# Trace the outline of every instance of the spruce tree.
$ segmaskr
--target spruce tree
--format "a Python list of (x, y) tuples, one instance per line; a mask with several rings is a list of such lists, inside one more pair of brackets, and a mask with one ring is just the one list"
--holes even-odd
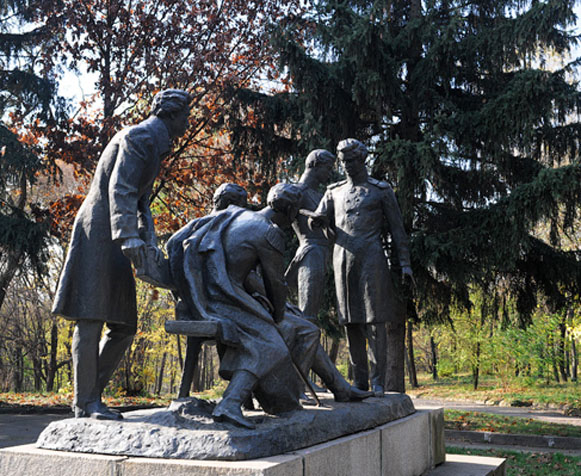
[[(559, 247), (559, 234), (573, 229), (581, 196), (579, 89), (574, 77), (577, 60), (566, 60), (576, 39), (572, 31), (575, 23), (574, 0), (485, 0), (470, 2), (451, 0), (363, 1), (324, 0), (316, 2), (311, 16), (298, 19), (292, 29), (278, 29), (273, 36), (282, 71), (290, 77), (292, 89), (279, 94), (254, 93), (239, 96), (238, 111), (250, 109), (263, 115), (251, 125), (234, 130), (236, 147), (243, 152), (246, 144), (260, 142), (265, 130), (278, 131), (286, 146), (278, 153), (292, 165), (300, 164), (309, 149), (325, 147), (333, 150), (338, 141), (350, 136), (364, 141), (372, 151), (368, 165), (373, 176), (390, 182), (396, 191), (411, 242), (412, 260), (417, 286), (412, 305), (408, 305), (408, 318), (417, 315), (428, 322), (447, 321), (451, 305), (470, 307), (470, 290), (475, 286), (493, 301), (501, 291), (516, 300), (522, 326), (526, 324), (540, 294), (554, 308), (563, 307), (581, 289), (581, 269), (578, 254)], [(387, 389), (403, 391), (403, 329), (392, 329), (390, 360), (399, 362), (388, 375)], [(540, 223), (550, 224), (550, 239), (541, 239), (536, 231)], [(269, 135), (270, 155), (278, 142)]]
[[(3, 0), (0, 4), (0, 242), (0, 307), (4, 299), (7, 288), (15, 274), (27, 263), (39, 270), (43, 269), (48, 238), (48, 225), (45, 212), (29, 200), (31, 185), (36, 181), (37, 175), (45, 166), (39, 158), (37, 141), (32, 134), (27, 134), (20, 127), (26, 123), (47, 121), (54, 117), (55, 111), (62, 111), (61, 107), (55, 107), (55, 83), (50, 74), (51, 68), (51, 59), (41, 57), (41, 50), (54, 43), (56, 39), (48, 24), (38, 23), (43, 19), (37, 3), (24, 0)], [(17, 128), (25, 140), (15, 132)]]

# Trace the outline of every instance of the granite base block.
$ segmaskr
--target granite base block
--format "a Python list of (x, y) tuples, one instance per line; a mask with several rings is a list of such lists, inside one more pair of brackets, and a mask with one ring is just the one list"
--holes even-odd
[(446, 461), (446, 457), (445, 438), (441, 438), (440, 435), (445, 434), (444, 409), (440, 407), (439, 409), (435, 409), (429, 412), (430, 427), (432, 446), (432, 460), (434, 465), (438, 465)]
[(418, 412), (412, 418), (408, 417), (395, 421), (382, 427), (382, 475), (387, 476), (418, 476), (434, 465), (432, 461), (432, 434), (430, 430), (430, 412)]
[(0, 450), (0, 475), (27, 476), (117, 476), (117, 469), (127, 458), (88, 454), (78, 454), (46, 450), (39, 449), (32, 445), (24, 445), (22, 446), (10, 447)]
[(485, 457), (481, 456), (448, 454), (446, 457), (446, 462), (429, 472), (427, 476), (505, 476), (506, 472), (506, 460), (503, 458)]
[(330, 441), (295, 453), (301, 456), (304, 462), (304, 471), (303, 476), (316, 476), (330, 474), (331, 469), (334, 476), (349, 476), (358, 475), (381, 476), (381, 461), (379, 457), (381, 445), (381, 431), (373, 430)]
[(241, 461), (191, 460), (110, 456), (38, 449), (31, 445), (0, 449), (0, 474), (15, 476), (124, 476), (157, 476), (161, 474), (169, 476), (219, 476), (224, 475), (247, 476), (376, 476), (384, 475), (395, 476), (418, 476), (427, 474), (436, 465), (434, 449), (441, 443), (432, 441), (434, 437), (443, 440), (443, 432), (433, 431), (435, 427), (430, 425), (433, 411), (423, 410), (401, 419), (378, 427), (277, 456)]

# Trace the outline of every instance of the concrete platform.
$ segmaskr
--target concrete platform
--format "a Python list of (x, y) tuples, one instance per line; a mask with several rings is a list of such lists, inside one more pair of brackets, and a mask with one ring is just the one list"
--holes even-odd
[[(445, 458), (443, 434), (443, 410), (419, 411), (405, 418), (372, 429), (278, 456), (244, 461), (175, 460), (110, 456), (39, 449), (32, 445), (7, 448), (0, 451), (0, 475), (9, 474), (13, 476), (115, 476), (157, 476), (161, 474), (175, 476), (216, 476), (220, 475), (259, 476), (418, 476), (427, 474), (434, 466), (443, 462)], [(486, 474), (502, 475), (504, 473), (473, 473), (478, 476)]]
[(400, 421), (416, 412), (407, 394), (391, 393), (381, 398), (371, 397), (359, 402), (335, 402), (330, 394), (321, 397), (322, 407), (306, 405), (303, 409), (278, 416), (268, 415), (261, 411), (247, 411), (246, 416), (256, 423), (256, 428), (251, 430), (239, 427), (227, 422), (215, 422), (211, 416), (216, 403), (190, 397), (175, 400), (166, 408), (125, 412), (121, 421), (107, 421), (88, 418), (73, 418), (51, 423), (42, 433), (36, 442), (36, 446), (43, 449), (117, 456), (193, 460), (219, 460), (232, 461), (253, 460), (287, 453), (321, 444), (328, 441), (377, 428), (390, 422)]
[(430, 471), (427, 476), (504, 476), (506, 472), (506, 460), (502, 458), (497, 458), (467, 455), (453, 455), (447, 454), (445, 463)]

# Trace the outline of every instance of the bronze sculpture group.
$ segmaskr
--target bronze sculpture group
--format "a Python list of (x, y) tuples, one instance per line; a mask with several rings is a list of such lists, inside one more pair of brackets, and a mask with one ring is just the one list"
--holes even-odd
[[(118, 133), (102, 153), (88, 194), (76, 218), (66, 262), (60, 279), (52, 312), (75, 321), (73, 344), (75, 416), (117, 420), (123, 416), (107, 408), (100, 399), (103, 391), (136, 332), (137, 314), (132, 264), (138, 274), (153, 284), (168, 279), (177, 299), (177, 319), (217, 322), (221, 333), (216, 339), (220, 358), (220, 375), (230, 383), (212, 415), (214, 419), (253, 429), (254, 424), (244, 416), (240, 407), (254, 395), (265, 412), (278, 413), (298, 409), (305, 374), (312, 368), (340, 402), (384, 395), (386, 323), (397, 319), (394, 289), (384, 246), (384, 230), (388, 227), (404, 275), (411, 275), (407, 240), (395, 195), (388, 184), (369, 177), (365, 164), (367, 150), (362, 143), (351, 138), (340, 142), (336, 150), (347, 179), (328, 186), (324, 196), (317, 189), (328, 181), (336, 157), (327, 150), (316, 150), (307, 156), (305, 170), (298, 184), (278, 184), (268, 192), (267, 206), (256, 212), (246, 209), (246, 191), (234, 184), (224, 184), (216, 190), (213, 213), (189, 223), (170, 238), (167, 247), (169, 261), (157, 247), (148, 197), (164, 156), (170, 151), (170, 140), (186, 133), (191, 95), (181, 90), (164, 90), (154, 98), (150, 119)], [(320, 331), (316, 325), (331, 249), (340, 323), (346, 326), (350, 358), (354, 373), (354, 387), (346, 382), (319, 344)], [(285, 230), (292, 226), (299, 240), (299, 248), (285, 274), (284, 265)], [(197, 357), (200, 341), (189, 337), (186, 361)], [(287, 301), (287, 280), (297, 289), (298, 307)], [(183, 388), (192, 382), (185, 369)], [(368, 357), (371, 370), (372, 393), (369, 389)], [(108, 331), (98, 342), (105, 323)]]

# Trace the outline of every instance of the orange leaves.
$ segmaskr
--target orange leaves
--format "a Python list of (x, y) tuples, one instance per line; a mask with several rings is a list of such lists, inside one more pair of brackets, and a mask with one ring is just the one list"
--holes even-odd
[[(250, 10), (247, 0), (231, 0), (220, 3), (220, 8), (211, 0), (161, 0), (157, 2), (116, 0), (63, 0), (59, 8), (59, 17), (68, 30), (59, 44), (58, 58), (68, 67), (96, 73), (96, 93), (73, 105), (74, 114), (69, 120), (48, 124), (32, 124), (25, 142), (42, 148), (47, 162), (53, 164), (58, 161), (73, 165), (73, 177), (80, 187), (87, 184), (102, 150), (115, 132), (146, 117), (152, 97), (161, 89), (175, 86), (195, 93), (189, 134), (177, 145), (175, 153), (165, 161), (155, 190), (160, 199), (155, 204), (156, 226), (160, 233), (177, 229), (189, 218), (206, 212), (213, 192), (221, 182), (232, 181), (247, 187), (251, 193), (261, 193), (273, 179), (268, 171), (255, 170), (261, 155), (253, 153), (235, 164), (229, 135), (225, 132), (233, 92), (252, 83), (256, 76), (278, 78), (274, 61), (265, 42), (268, 25), (285, 17), (288, 11), (300, 11), (298, 0), (255, 0)], [(82, 197), (79, 187), (77, 191), (63, 190), (63, 197), (52, 199), (49, 210), (53, 217), (53, 232), (61, 237), (67, 234)], [(257, 126), (257, 116), (250, 110), (246, 119), (252, 128)], [(58, 167), (53, 166), (53, 173), (58, 175)]]
[(68, 194), (51, 203), (49, 209), (51, 216), (51, 233), (55, 236), (62, 238), (67, 237), (79, 207), (84, 199), (84, 195), (78, 194)]

